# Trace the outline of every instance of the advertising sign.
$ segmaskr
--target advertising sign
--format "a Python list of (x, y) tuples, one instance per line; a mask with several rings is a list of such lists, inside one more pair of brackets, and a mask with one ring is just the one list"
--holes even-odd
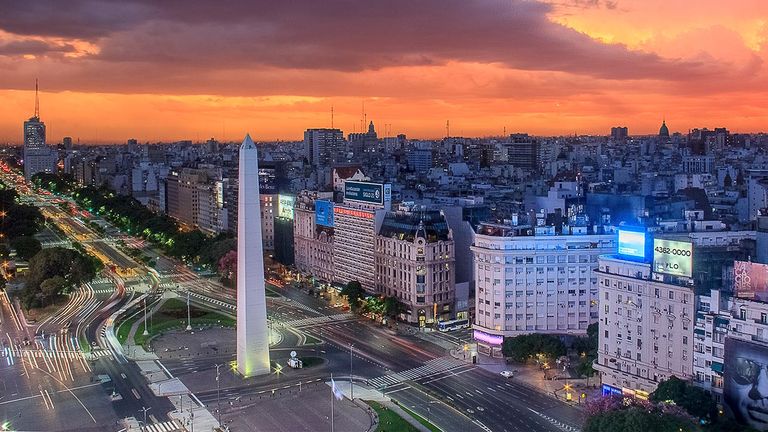
[[(357, 181), (344, 181), (344, 200), (376, 205), (383, 206), (387, 200), (391, 200), (391, 185), (386, 185), (378, 183), (363, 182)], [(388, 193), (390, 197), (386, 197)]]
[(334, 227), (334, 219), (333, 215), (334, 211), (334, 206), (332, 202), (323, 200), (315, 200), (315, 220), (317, 225), (329, 227)]
[(727, 337), (725, 341), (724, 376), (723, 382), (724, 386), (723, 395), (725, 406), (740, 423), (747, 424), (760, 431), (768, 430), (767, 413), (763, 402), (768, 396), (768, 390), (764, 385), (768, 371), (768, 346)]
[(764, 302), (768, 302), (768, 265), (742, 261), (734, 261), (734, 289), (736, 297)]
[(692, 243), (661, 239), (654, 239), (653, 267), (655, 272), (678, 276), (692, 277), (692, 254), (693, 248)]
[(502, 345), (504, 340), (503, 336), (495, 335), (491, 334), (478, 330), (473, 330), (473, 338), (478, 341), (484, 342), (490, 345), (498, 345), (498, 346)]
[(282, 195), (278, 195), (278, 217), (287, 218), (293, 220), (294, 216), (294, 196), (280, 194)]
[(644, 232), (632, 231), (620, 229), (618, 232), (618, 254), (626, 257), (644, 259), (645, 257), (646, 233)]

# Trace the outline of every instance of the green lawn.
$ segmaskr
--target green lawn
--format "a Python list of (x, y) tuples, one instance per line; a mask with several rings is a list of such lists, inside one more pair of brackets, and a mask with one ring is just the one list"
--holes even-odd
[[(187, 308), (186, 301), (179, 299), (168, 299), (159, 310), (148, 319), (149, 322), (148, 329), (149, 336), (143, 336), (143, 324), (137, 331), (134, 338), (137, 345), (145, 345), (148, 340), (152, 337), (174, 329), (181, 329), (186, 328), (187, 322)], [(235, 327), (235, 319), (228, 316), (195, 306), (190, 306), (191, 323), (193, 327), (208, 326), (214, 326)]]
[(379, 423), (375, 432), (417, 432), (419, 431), (396, 413), (377, 402), (373, 401), (363, 401), (375, 410), (379, 418)]
[(309, 334), (305, 333), (304, 333), (306, 340), (305, 345), (317, 344), (321, 342), (320, 340)]
[(411, 410), (400, 404), (397, 404), (405, 411), (420, 423), (426, 427), (433, 432), (442, 432), (442, 430), (433, 424)]
[(137, 315), (127, 320), (120, 321), (117, 328), (116, 332), (116, 336), (120, 344), (124, 344), (130, 332), (130, 330), (133, 325), (138, 319), (143, 318), (143, 315), (137, 313)]

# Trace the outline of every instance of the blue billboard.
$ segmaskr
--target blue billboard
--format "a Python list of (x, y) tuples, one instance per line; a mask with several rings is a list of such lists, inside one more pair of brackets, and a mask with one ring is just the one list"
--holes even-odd
[(618, 254), (624, 257), (633, 259), (644, 260), (646, 256), (646, 242), (647, 236), (646, 232), (635, 231), (633, 230), (620, 229), (618, 232)]
[(315, 200), (315, 221), (317, 225), (329, 227), (334, 227), (334, 206), (332, 202), (324, 200)]

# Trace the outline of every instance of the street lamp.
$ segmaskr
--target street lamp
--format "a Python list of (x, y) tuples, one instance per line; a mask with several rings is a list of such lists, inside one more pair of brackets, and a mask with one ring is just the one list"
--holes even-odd
[(151, 407), (147, 408), (148, 407), (142, 407), (142, 409), (144, 416), (144, 426), (146, 429), (147, 425), (147, 411), (151, 410)]
[(186, 329), (186, 331), (190, 331), (192, 330), (191, 321), (190, 302), (190, 292), (188, 289), (187, 294), (187, 305), (188, 319), (188, 323)]
[(354, 344), (350, 342), (350, 400), (354, 401), (353, 382), (352, 366), (353, 354), (353, 350)]
[(217, 364), (215, 365), (216, 369), (216, 373), (217, 391), (217, 414), (219, 426), (221, 426), (221, 411), (220, 406), (221, 408), (220, 401), (220, 372), (219, 370), (222, 365), (223, 364)]
[(144, 301), (144, 327), (143, 336), (148, 336), (149, 334), (147, 326), (147, 299), (145, 296)]

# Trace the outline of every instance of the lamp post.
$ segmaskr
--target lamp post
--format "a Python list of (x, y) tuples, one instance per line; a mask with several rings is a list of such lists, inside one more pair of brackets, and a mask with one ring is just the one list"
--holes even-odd
[(192, 330), (191, 321), (190, 302), (190, 292), (188, 289), (187, 294), (187, 303), (188, 321), (188, 325), (187, 323), (186, 331), (190, 331)]
[(149, 334), (147, 326), (147, 297), (145, 297), (144, 300), (144, 327), (143, 336), (148, 336)]
[(353, 383), (352, 366), (353, 354), (353, 350), (354, 344), (350, 342), (350, 400), (354, 401)]
[(221, 413), (220, 406), (221, 408), (220, 401), (220, 372), (219, 370), (222, 365), (223, 364), (217, 364), (215, 365), (216, 369), (216, 373), (217, 391), (217, 414), (219, 426), (221, 426)]
[(151, 407), (147, 408), (148, 407), (142, 407), (142, 409), (144, 416), (144, 426), (146, 429), (147, 425), (147, 411), (151, 410)]

